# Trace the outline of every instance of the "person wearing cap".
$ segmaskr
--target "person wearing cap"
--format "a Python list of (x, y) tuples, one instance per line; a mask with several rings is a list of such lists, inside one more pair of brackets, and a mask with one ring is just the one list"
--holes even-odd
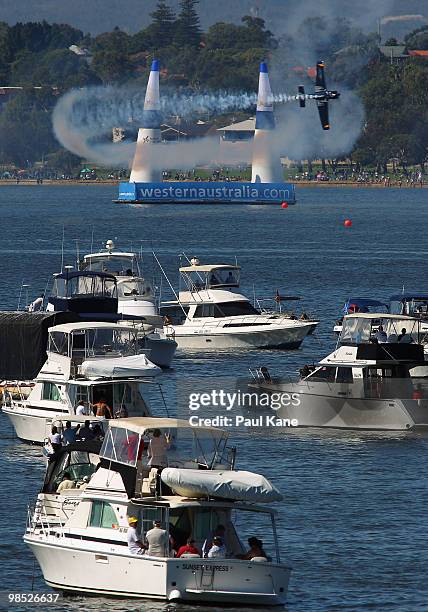
[(195, 540), (191, 537), (190, 536), (187, 540), (187, 544), (180, 547), (178, 550), (176, 557), (178, 558), (184, 555), (188, 555), (188, 554), (201, 556), (199, 551), (195, 546)]
[(211, 547), (216, 536), (220, 537), (224, 545), (226, 546), (226, 536), (225, 538), (226, 531), (225, 526), (219, 523), (216, 528), (209, 534), (204, 543), (202, 547), (202, 555), (204, 558), (208, 557), (208, 554)]
[(138, 523), (138, 517), (128, 517), (128, 523), (129, 525), (127, 533), (127, 537), (128, 549), (130, 553), (136, 555), (140, 555), (144, 554), (146, 546), (139, 540), (136, 527)]
[(214, 536), (211, 547), (208, 553), (208, 558), (226, 558), (226, 548), (222, 538), (218, 536)]
[(159, 557), (169, 557), (169, 540), (167, 531), (161, 527), (161, 522), (158, 520), (153, 520), (153, 528), (146, 533), (145, 539), (148, 546), (147, 551), (148, 555)]

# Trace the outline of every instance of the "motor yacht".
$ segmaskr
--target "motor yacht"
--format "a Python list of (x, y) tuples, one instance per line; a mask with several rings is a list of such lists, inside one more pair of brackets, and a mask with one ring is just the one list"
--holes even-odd
[(313, 330), (314, 323), (290, 318), (279, 313), (264, 313), (254, 307), (247, 297), (232, 290), (239, 287), (239, 266), (221, 264), (213, 265), (203, 265), (195, 258), (186, 266), (179, 269), (181, 281), (186, 285), (184, 290), (180, 290), (176, 300), (162, 303), (161, 311), (165, 316), (165, 334), (172, 337), (177, 341), (179, 348), (192, 349), (281, 348), (293, 349), (298, 348), (308, 333)]
[[(137, 331), (133, 328), (111, 323), (100, 322), (88, 323), (69, 323), (50, 327), (48, 331), (47, 358), (34, 380), (29, 396), (8, 393), (7, 386), (3, 393), (2, 411), (9, 417), (19, 439), (42, 444), (57, 416), (73, 416), (78, 403), (85, 401), (91, 414), (90, 408), (102, 401), (108, 406), (107, 416), (128, 415), (148, 415), (149, 410), (141, 394), (141, 383), (149, 380), (161, 372), (160, 368), (149, 361), (144, 352), (140, 352)], [(37, 351), (25, 353), (25, 359), (17, 363), (19, 373), (30, 373), (38, 359)], [(12, 380), (11, 385), (15, 390), (20, 388)], [(41, 337), (40, 344), (47, 346)]]
[(296, 420), (299, 426), (383, 430), (410, 430), (428, 427), (428, 411), (426, 378), (428, 370), (424, 357), (425, 332), (421, 332), (421, 321), (415, 318), (385, 313), (359, 313), (344, 316), (343, 327), (336, 349), (315, 366), (302, 368), (300, 380), (296, 382), (283, 382), (270, 376), (265, 367), (254, 374), (255, 387), (271, 393), (281, 394), (281, 406), (277, 412), (277, 417)]
[[(282, 499), (278, 491), (264, 476), (234, 470), (232, 460), (225, 455), (227, 438), (222, 430), (189, 426), (189, 422), (169, 419), (129, 418), (109, 421), (109, 428), (100, 448), (91, 441), (77, 453), (73, 447), (61, 449), (50, 462), (43, 487), (35, 507), (30, 509), (24, 540), (37, 559), (47, 584), (62, 591), (128, 598), (145, 598), (190, 604), (206, 603), (267, 606), (285, 603), (291, 568), (281, 561), (276, 530), (275, 511), (266, 504)], [(132, 551), (127, 538), (129, 517), (137, 521), (137, 536), (143, 543), (155, 520), (166, 533), (164, 546), (153, 552), (149, 545), (141, 555)], [(151, 467), (146, 450), (156, 431), (168, 444), (164, 466)], [(257, 535), (263, 538), (263, 555), (245, 560), (244, 536)], [(224, 549), (220, 557), (202, 556), (210, 548), (214, 530), (223, 525)], [(198, 552), (178, 557), (174, 555), (190, 536)], [(56, 493), (65, 473), (73, 487)], [(83, 475), (91, 477), (82, 489)]]
[[(72, 266), (66, 266), (63, 272), (55, 274), (52, 291), (48, 299), (47, 312), (72, 312), (78, 314), (79, 318), (90, 321), (111, 321), (126, 325), (132, 325), (138, 332), (140, 343), (147, 350), (151, 361), (161, 367), (170, 367), (178, 344), (171, 338), (166, 338), (163, 333), (161, 317), (156, 312), (153, 296), (144, 294), (150, 291), (142, 286), (137, 290), (132, 283), (143, 283), (142, 279), (130, 277), (125, 277), (100, 270), (89, 269), (89, 266), (107, 268), (107, 264), (99, 261), (95, 254), (96, 263), (92, 264), (90, 259), (85, 269), (81, 271), (74, 270)], [(135, 308), (126, 308), (124, 304), (133, 304), (135, 300), (141, 305)], [(126, 264), (132, 266), (133, 259), (125, 258)], [(114, 268), (120, 268), (119, 263), (114, 262)], [(125, 256), (130, 256), (134, 254), (121, 253)]]

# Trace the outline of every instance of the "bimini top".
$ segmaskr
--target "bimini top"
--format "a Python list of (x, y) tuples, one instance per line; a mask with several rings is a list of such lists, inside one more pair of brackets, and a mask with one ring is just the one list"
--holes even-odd
[(241, 270), (240, 266), (224, 264), (213, 264), (211, 265), (193, 265), (179, 268), (179, 273), (187, 273), (196, 272), (209, 273), (218, 270)]
[(376, 300), (370, 298), (352, 297), (345, 302), (344, 308), (348, 308), (354, 305), (360, 308), (379, 307), (385, 307), (389, 306), (386, 303)]
[(182, 419), (167, 418), (147, 417), (130, 417), (124, 418), (109, 420), (109, 427), (130, 430), (143, 436), (145, 433), (154, 429), (181, 429), (179, 428), (193, 429), (197, 431), (204, 430), (214, 432), (225, 433), (221, 429), (213, 427), (192, 427), (188, 420)]
[(88, 322), (71, 323), (67, 323), (54, 326), (50, 328), (49, 332), (56, 332), (71, 333), (77, 331), (83, 331), (91, 329), (111, 329), (119, 331), (117, 332), (128, 331), (137, 332), (136, 328), (131, 326), (127, 326), (112, 322), (96, 322), (86, 321)]
[(428, 300), (428, 293), (424, 292), (407, 292), (395, 295), (394, 295), (389, 298), (390, 301), (407, 301), (415, 299), (418, 300)]
[(69, 280), (78, 277), (96, 277), (100, 278), (109, 279), (116, 282), (115, 276), (112, 274), (100, 271), (85, 270), (83, 271), (68, 271), (54, 274), (55, 279), (64, 279)]
[(420, 322), (417, 318), (405, 315), (385, 313), (352, 313), (345, 316), (345, 320), (354, 319), (359, 319), (357, 318), (366, 319), (376, 319), (399, 320), (403, 320), (407, 321)]

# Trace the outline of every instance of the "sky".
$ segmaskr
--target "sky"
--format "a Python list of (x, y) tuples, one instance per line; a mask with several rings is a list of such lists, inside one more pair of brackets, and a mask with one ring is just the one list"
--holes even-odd
[[(17, 22), (36, 21), (45, 20), (49, 22), (66, 23), (93, 34), (112, 30), (116, 25), (130, 33), (134, 33), (148, 25), (151, 13), (156, 5), (156, 0), (13, 0), (0, 0), (0, 21), (4, 21), (12, 25)], [(268, 27), (276, 34), (285, 21), (290, 22), (303, 6), (314, 6), (314, 15), (331, 11), (331, 6), (339, 6), (338, 15), (355, 19), (368, 30), (372, 31), (376, 29), (376, 19), (387, 14), (424, 14), (428, 17), (427, 0), (373, 0), (369, 12), (364, 1), (354, 0), (319, 0), (315, 3), (298, 0), (218, 0), (200, 0), (198, 11), (204, 28), (217, 21), (239, 21), (244, 14), (257, 14), (266, 20)], [(179, 0), (169, 0), (170, 7), (178, 7)]]

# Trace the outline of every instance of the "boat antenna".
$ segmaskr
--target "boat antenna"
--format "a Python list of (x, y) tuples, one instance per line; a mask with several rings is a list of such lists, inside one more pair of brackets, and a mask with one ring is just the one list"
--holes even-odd
[[(91, 241), (91, 245), (90, 250), (91, 254), (93, 252), (94, 234), (94, 226), (92, 226)], [(92, 267), (92, 260), (90, 260), (90, 270)]]
[(65, 230), (65, 225), (63, 224), (62, 238), (61, 257), (61, 273), (63, 272), (64, 262), (64, 248)]
[(76, 247), (76, 268), (79, 269), (80, 258), (79, 247), (79, 239), (75, 239)]
[(154, 259), (159, 267), (169, 286), (174, 295), (175, 298), (181, 308), (186, 319), (189, 319), (188, 315), (180, 301), (178, 296), (168, 277), (159, 260), (154, 251), (152, 251)]

